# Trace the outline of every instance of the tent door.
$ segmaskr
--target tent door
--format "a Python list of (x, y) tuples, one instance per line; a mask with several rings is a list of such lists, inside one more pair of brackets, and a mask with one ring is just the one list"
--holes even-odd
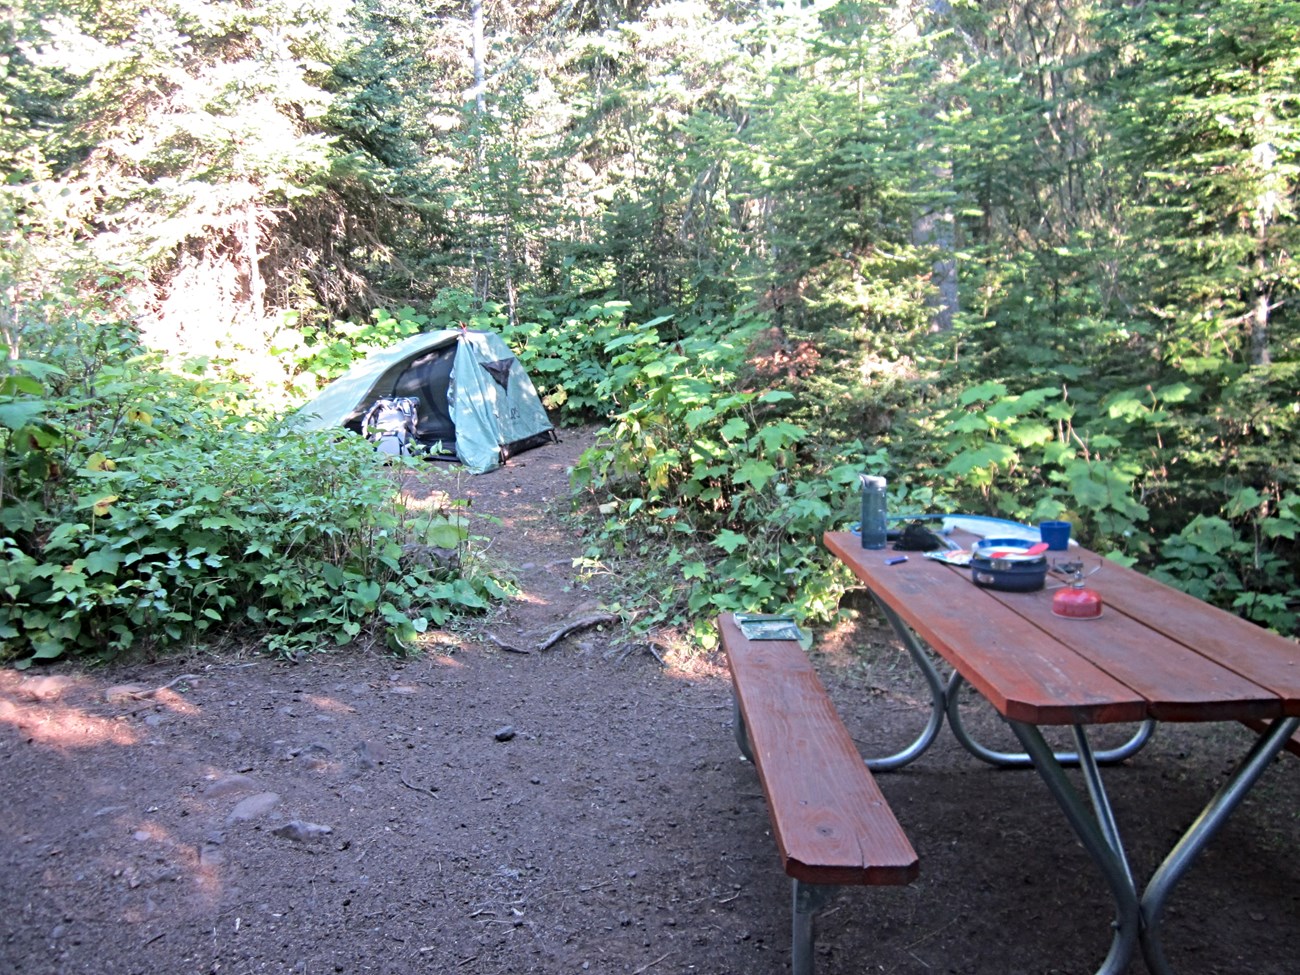
[(408, 367), (397, 379), (393, 395), (415, 397), (419, 403), (416, 439), (425, 444), (442, 443), (446, 453), (454, 453), (456, 438), (456, 426), (451, 414), (448, 394), (457, 346), (453, 343), (413, 360)]

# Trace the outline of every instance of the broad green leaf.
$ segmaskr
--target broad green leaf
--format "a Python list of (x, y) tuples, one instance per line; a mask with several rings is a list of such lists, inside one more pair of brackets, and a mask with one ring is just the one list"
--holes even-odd
[(21, 359), (12, 363), (15, 367), (30, 376), (43, 381), (53, 378), (67, 376), (66, 370), (51, 364), (29, 359)]
[(722, 437), (726, 440), (730, 441), (734, 441), (742, 439), (747, 435), (749, 428), (749, 424), (743, 418), (737, 417), (730, 417), (723, 425), (720, 432)]
[(1107, 402), (1107, 415), (1113, 419), (1136, 420), (1144, 417), (1149, 413), (1148, 405), (1131, 392), (1125, 392)]
[(724, 529), (714, 540), (712, 544), (717, 547), (721, 548), (729, 554), (733, 553), (738, 549), (748, 544), (748, 540), (744, 536), (729, 529)]
[(101, 548), (88, 553), (85, 558), (85, 566), (88, 573), (95, 574), (101, 573), (110, 575), (114, 575), (123, 562), (123, 556), (121, 552), (110, 548)]
[(711, 407), (704, 406), (696, 408), (689, 411), (686, 415), (685, 419), (688, 429), (694, 431), (701, 425), (714, 419), (717, 415), (717, 411)]
[(1198, 516), (1179, 533), (1181, 538), (1190, 542), (1203, 552), (1215, 555), (1232, 548), (1237, 541), (1235, 532), (1230, 523), (1221, 518)]
[(1264, 498), (1254, 487), (1245, 487), (1234, 494), (1228, 499), (1224, 510), (1231, 517), (1239, 517), (1256, 511), (1264, 504)]
[(757, 490), (761, 490), (776, 473), (776, 468), (768, 462), (751, 458), (732, 474), (732, 483), (739, 484), (749, 483)]
[(89, 530), (88, 525), (70, 522), (62, 522), (52, 530), (46, 541), (46, 547), (52, 549), (61, 547)]
[(26, 426), (44, 412), (46, 403), (38, 400), (0, 403), (0, 426), (16, 431)]
[(1185, 383), (1178, 382), (1156, 390), (1155, 395), (1159, 401), (1168, 404), (1182, 403), (1197, 395), (1197, 389)]
[(1268, 517), (1261, 520), (1260, 527), (1266, 537), (1271, 538), (1283, 538), (1295, 540), (1300, 529), (1300, 522), (1294, 519), (1288, 519)]
[(366, 580), (356, 587), (352, 595), (360, 602), (370, 607), (376, 602), (381, 594), (381, 588), (379, 584), (373, 580)]
[(1023, 422), (1008, 428), (1007, 437), (1018, 446), (1023, 447), (1037, 446), (1046, 444), (1053, 440), (1056, 432), (1047, 424), (1028, 422)]
[(1006, 466), (1015, 462), (1018, 456), (1015, 450), (1009, 446), (1001, 444), (985, 444), (979, 448), (963, 451), (945, 465), (944, 471), (960, 476), (974, 471), (997, 466)]
[(945, 427), (946, 432), (962, 433), (981, 432), (989, 429), (989, 423), (982, 413), (971, 412), (962, 414), (956, 420)]
[(959, 403), (963, 405), (970, 405), (976, 402), (989, 400), (1007, 395), (1007, 387), (1000, 382), (989, 381), (963, 391), (959, 397)]
[(431, 524), (426, 534), (426, 538), (429, 544), (437, 548), (448, 549), (455, 549), (467, 538), (468, 532), (466, 528), (459, 524), (445, 520)]
[(766, 424), (757, 432), (757, 436), (762, 442), (767, 452), (774, 452), (800, 440), (804, 438), (804, 430), (800, 427), (784, 421)]
[(16, 375), (8, 376), (0, 376), (0, 396), (17, 396), (24, 395), (40, 397), (46, 390), (41, 382), (30, 376)]

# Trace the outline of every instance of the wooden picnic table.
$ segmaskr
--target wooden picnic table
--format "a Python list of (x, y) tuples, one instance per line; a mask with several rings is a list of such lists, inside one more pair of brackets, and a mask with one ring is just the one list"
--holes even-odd
[[(1117, 904), (1112, 946), (1097, 975), (1122, 974), (1140, 946), (1149, 970), (1160, 975), (1171, 972), (1161, 945), (1161, 914), (1171, 892), (1196, 857), (1300, 727), (1300, 645), (1076, 546), (1059, 555), (1097, 569), (1086, 581), (1104, 599), (1103, 615), (1091, 620), (1063, 619), (1051, 613), (1053, 586), (1066, 583), (1049, 573), (1047, 589), (1031, 593), (1000, 592), (974, 585), (969, 571), (910, 553), (907, 561), (886, 565), (896, 552), (863, 550), (859, 536), (848, 532), (827, 532), (824, 543), (867, 586), (925, 674), (934, 695), (934, 713), (926, 731), (911, 749), (870, 764), (875, 769), (900, 767), (923, 754), (947, 715), (959, 740), (983, 759), (997, 763), (1032, 765), (1042, 777), (1086, 849), (1100, 867)], [(1242, 721), (1264, 729), (1228, 780), (1143, 886), (1133, 876), (1102, 778), (1103, 757), (1093, 751), (1088, 738), (1089, 726), (1145, 722), (1130, 744), (1107, 757), (1123, 758), (1140, 748), (1156, 722)], [(959, 720), (954, 696), (965, 681), (996, 708), (1025, 748), (1024, 755), (993, 754), (970, 740)], [(1070, 727), (1078, 751), (1055, 754), (1040, 731), (1045, 725)], [(946, 683), (923, 651), (922, 642), (954, 669)], [(1081, 766), (1086, 798), (1063, 770), (1067, 763)]]

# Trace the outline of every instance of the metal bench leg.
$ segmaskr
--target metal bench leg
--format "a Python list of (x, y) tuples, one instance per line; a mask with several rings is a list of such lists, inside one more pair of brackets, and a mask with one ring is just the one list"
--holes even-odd
[(866, 759), (866, 765), (873, 771), (887, 771), (903, 767), (921, 756), (931, 745), (941, 729), (946, 709), (946, 693), (943, 679), (927, 655), (918, 638), (893, 610), (872, 592), (872, 597), (902, 642), (927, 683), (931, 696), (931, 714), (926, 727), (910, 745), (893, 755)]
[(813, 951), (815, 914), (827, 904), (837, 890), (836, 886), (801, 883), (798, 879), (792, 879), (792, 975), (813, 975), (814, 965)]
[(744, 759), (753, 763), (753, 757), (746, 726), (738, 695), (733, 692), (733, 731), (736, 743)]

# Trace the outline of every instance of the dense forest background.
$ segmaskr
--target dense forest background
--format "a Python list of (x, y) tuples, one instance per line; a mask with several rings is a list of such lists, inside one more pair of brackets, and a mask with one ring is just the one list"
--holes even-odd
[[(412, 511), (364, 444), (286, 433), (285, 413), (368, 350), (424, 328), (464, 323), (501, 330), (523, 358), (556, 418), (607, 424), (574, 476), (591, 511), (589, 564), (621, 567), (628, 616), (643, 626), (702, 621), (721, 609), (790, 607), (811, 618), (832, 614), (845, 581), (819, 549), (821, 530), (852, 520), (858, 472), (886, 474), (894, 511), (972, 511), (1028, 520), (1066, 516), (1084, 543), (1282, 632), (1296, 633), (1300, 555), (1297, 197), (1300, 159), (1300, 4), (1286, 0), (665, 0), (270, 0), (17, 0), (0, 26), (0, 443), (0, 571), (2, 655), (17, 661), (120, 650), (143, 639), (179, 643), (249, 625), (282, 653), (356, 636), (377, 621), (398, 651), (455, 610), (480, 608), (509, 585), (470, 558), (474, 527), (453, 497), (435, 511)], [(401, 559), (412, 538), (463, 549), (461, 561), (413, 569)]]

